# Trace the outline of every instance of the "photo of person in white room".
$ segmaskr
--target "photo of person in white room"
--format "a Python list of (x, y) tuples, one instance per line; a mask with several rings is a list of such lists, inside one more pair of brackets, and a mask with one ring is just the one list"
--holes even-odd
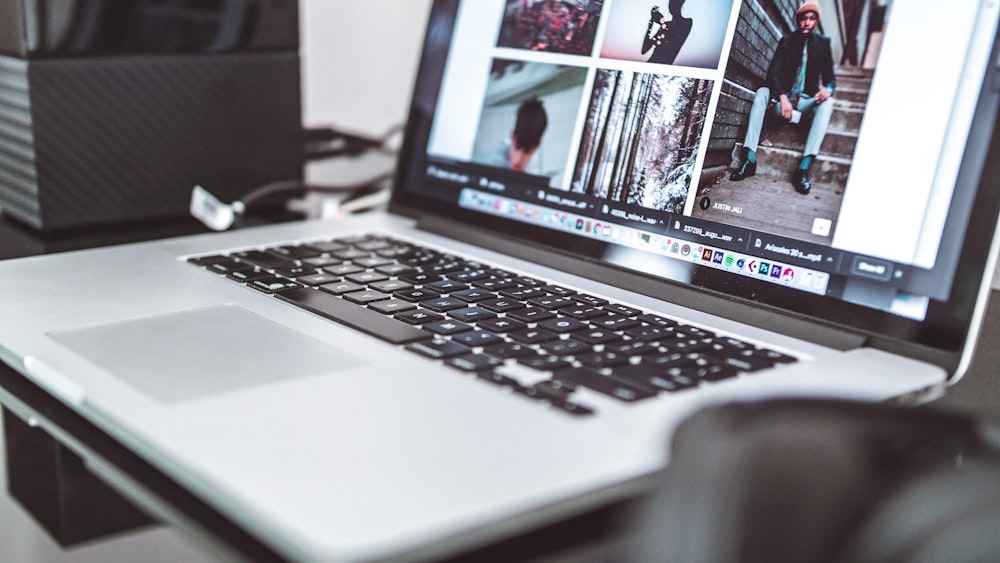
[(668, 11), (671, 17), (669, 19), (661, 13), (657, 5), (651, 9), (650, 18), (644, 38), (642, 50), (643, 54), (650, 53), (649, 63), (673, 64), (680, 50), (690, 33), (693, 23), (692, 19), (683, 16), (682, 10), (685, 0), (670, 0)]
[(520, 103), (517, 110), (515, 124), (509, 140), (500, 144), (492, 159), (487, 164), (508, 168), (515, 171), (526, 171), (533, 155), (537, 151), (548, 123), (547, 116), (543, 103), (536, 97), (530, 97)]
[(649, 0), (617, 0), (608, 8), (607, 25), (599, 53), (602, 58), (713, 69), (719, 67), (726, 32), (733, 13), (733, 0), (662, 0), (660, 4)]
[(477, 163), (548, 178), (553, 187), (562, 187), (571, 144), (571, 137), (583, 94), (587, 69), (568, 66), (498, 59), (493, 61), (475, 137), (471, 160)]

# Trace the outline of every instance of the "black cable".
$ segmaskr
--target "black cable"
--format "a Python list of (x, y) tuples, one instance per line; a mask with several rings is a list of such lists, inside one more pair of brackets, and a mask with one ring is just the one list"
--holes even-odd
[(386, 172), (356, 183), (327, 185), (315, 184), (308, 184), (297, 180), (289, 181), (281, 181), (268, 184), (255, 189), (239, 200), (243, 207), (248, 207), (255, 202), (272, 195), (282, 193), (290, 193), (294, 195), (303, 195), (307, 192), (314, 191), (328, 193), (336, 193), (351, 192), (375, 186), (392, 178), (395, 172)]
[(331, 127), (307, 128), (303, 130), (304, 149), (306, 161), (347, 156), (352, 157), (361, 155), (370, 151), (374, 151), (393, 156), (397, 153), (396, 149), (389, 147), (388, 143), (403, 130), (403, 124), (397, 124), (392, 127), (384, 134), (378, 137), (365, 136), (347, 132)]

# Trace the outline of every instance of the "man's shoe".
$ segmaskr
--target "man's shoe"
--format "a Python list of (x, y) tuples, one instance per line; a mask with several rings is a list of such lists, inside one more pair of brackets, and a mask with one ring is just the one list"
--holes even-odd
[(808, 194), (811, 188), (811, 183), (808, 178), (806, 170), (797, 169), (793, 175), (792, 183), (796, 192), (804, 195)]
[(743, 163), (743, 164), (739, 170), (732, 173), (730, 177), (730, 181), (741, 181), (748, 177), (754, 176), (756, 172), (756, 162), (752, 162), (748, 160)]

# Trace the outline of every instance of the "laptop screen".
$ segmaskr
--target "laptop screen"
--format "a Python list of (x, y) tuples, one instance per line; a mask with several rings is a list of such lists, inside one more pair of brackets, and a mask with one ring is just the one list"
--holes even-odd
[(996, 111), (996, 88), (986, 87), (996, 60), (997, 3), (984, 0), (927, 1), (815, 2), (713, 0), (531, 0), (435, 1), (395, 204), (442, 213), (590, 260), (866, 331), (947, 349), (960, 347), (966, 322), (981, 280), (996, 215), (996, 199), (978, 186)]

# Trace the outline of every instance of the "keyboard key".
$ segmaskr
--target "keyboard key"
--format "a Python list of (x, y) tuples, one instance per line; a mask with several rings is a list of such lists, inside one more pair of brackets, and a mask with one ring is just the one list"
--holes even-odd
[(365, 291), (346, 293), (342, 296), (344, 299), (353, 303), (361, 305), (371, 303), (377, 301), (390, 299), (390, 295), (372, 290)]
[(254, 266), (237, 260), (233, 258), (222, 256), (217, 256), (210, 260), (207, 260), (199, 264), (205, 266), (208, 271), (219, 274), (225, 275), (235, 271), (246, 270), (253, 270)]
[(463, 283), (467, 283), (487, 277), (487, 274), (481, 270), (467, 270), (469, 271), (453, 272), (449, 274), (449, 278), (450, 278)]
[(307, 288), (296, 288), (275, 294), (278, 298), (332, 320), (395, 344), (403, 344), (429, 338), (429, 334), (420, 329), (374, 311), (351, 303), (328, 293)]
[(396, 318), (408, 324), (417, 325), (425, 324), (439, 321), (443, 319), (442, 315), (424, 310), (415, 309), (413, 310), (401, 312), (396, 314)]
[(249, 269), (245, 270), (236, 270), (229, 273), (226, 277), (235, 281), (243, 283), (247, 283), (267, 277), (271, 276), (271, 274), (265, 270), (255, 269)]
[(561, 339), (543, 343), (540, 347), (553, 355), (562, 356), (571, 356), (583, 353), (590, 353), (593, 349), (591, 346), (572, 339), (561, 340)]
[(638, 340), (628, 340), (620, 342), (610, 343), (605, 345), (605, 349), (619, 353), (631, 357), (657, 353), (659, 352), (659, 347), (653, 345), (647, 342)]
[(527, 395), (536, 398), (553, 401), (567, 401), (576, 389), (576, 386), (557, 379), (545, 380), (524, 388)]
[(440, 297), (440, 294), (430, 290), (417, 288), (415, 289), (411, 289), (396, 291), (394, 294), (397, 298), (412, 302), (417, 302), (436, 298)]
[(549, 331), (537, 329), (524, 329), (524, 330), (512, 332), (508, 335), (513, 339), (524, 344), (537, 344), (557, 339), (558, 335)]
[(372, 235), (363, 234), (359, 235), (349, 235), (340, 237), (334, 240), (334, 242), (344, 245), (345, 248), (372, 240), (378, 240)]
[(566, 413), (577, 416), (587, 416), (594, 415), (595, 411), (591, 408), (581, 404), (571, 401), (556, 401), (554, 400), (549, 403), (554, 407)]
[(330, 266), (341, 264), (343, 261), (338, 258), (330, 256), (317, 256), (317, 257), (305, 259), (302, 263), (318, 268), (324, 268)]
[(486, 274), (490, 277), (496, 279), (512, 279), (515, 277), (514, 274), (506, 270), (499, 268), (490, 267), (486, 267), (480, 264), (479, 267), (483, 268)]
[(678, 368), (703, 381), (720, 381), (737, 375), (739, 371), (754, 371), (752, 370), (744, 370), (740, 367), (729, 365), (711, 363), (706, 365), (698, 365), (691, 368)]
[(353, 260), (353, 263), (365, 268), (370, 268), (372, 269), (393, 264), (393, 260), (392, 260), (377, 256), (368, 256), (370, 257), (361, 258)]
[(503, 341), (492, 344), (484, 347), (484, 352), (500, 359), (514, 359), (537, 354), (533, 349), (520, 343)]
[(504, 341), (500, 336), (481, 330), (472, 330), (452, 335), (452, 341), (471, 347), (480, 347)]
[(602, 307), (610, 303), (608, 300), (591, 295), (579, 293), (580, 294), (575, 295), (574, 299), (582, 303), (595, 307)]
[(673, 334), (667, 331), (665, 327), (650, 325), (643, 325), (639, 326), (633, 327), (624, 330), (624, 334), (628, 335), (635, 339), (649, 342), (658, 341), (667, 338), (674, 338)]
[(481, 308), (475, 307), (466, 307), (466, 308), (450, 310), (446, 314), (450, 317), (466, 322), (476, 322), (496, 318), (496, 314)]
[(315, 286), (338, 282), (341, 281), (341, 278), (332, 274), (326, 273), (318, 273), (297, 277), (295, 280), (306, 285)]
[(495, 298), (496, 295), (488, 291), (480, 289), (466, 289), (468, 290), (454, 291), (450, 294), (451, 297), (456, 298), (469, 303), (475, 303)]
[(609, 313), (603, 309), (587, 305), (576, 304), (571, 306), (559, 308), (559, 312), (565, 315), (582, 320), (596, 319), (600, 317), (604, 317), (609, 315)]
[(542, 329), (548, 330), (557, 333), (564, 334), (589, 328), (588, 324), (572, 318), (564, 317), (549, 319), (539, 322), (537, 326)]
[(517, 387), (521, 385), (514, 379), (494, 371), (487, 370), (489, 371), (481, 371), (477, 373), (477, 376), (483, 380), (498, 385), (508, 387)]
[(581, 331), (574, 333), (574, 337), (587, 343), (594, 344), (604, 344), (622, 339), (619, 335), (612, 331), (597, 328), (599, 329), (593, 329)]
[(279, 268), (293, 264), (295, 262), (285, 257), (258, 250), (251, 250), (236, 253), (233, 255), (242, 260), (254, 264), (262, 268), (269, 269)]
[(384, 314), (394, 314), (411, 310), (416, 309), (416, 305), (405, 301), (394, 299), (389, 299), (387, 300), (377, 301), (369, 304), (369, 308)]
[(276, 274), (283, 276), (293, 278), (301, 276), (305, 276), (317, 273), (317, 270), (313, 267), (305, 265), (290, 265), (274, 269)]
[(506, 288), (499, 291), (501, 295), (514, 299), (524, 301), (529, 299), (546, 295), (545, 291), (539, 287), (528, 287), (516, 286), (512, 288)]
[(330, 241), (320, 241), (316, 242), (308, 243), (308, 246), (320, 252), (325, 253), (335, 252), (347, 249), (346, 245)]
[(601, 352), (594, 352), (577, 356), (577, 359), (585, 366), (597, 369), (622, 365), (628, 362), (628, 358), (620, 354), (610, 351), (603, 351)]
[(527, 323), (538, 322), (550, 318), (556, 317), (555, 313), (547, 310), (535, 307), (526, 307), (526, 308), (509, 311), (505, 314), (509, 317), (522, 322)]
[(333, 275), (342, 276), (363, 272), (364, 268), (348, 263), (346, 264), (342, 263), (336, 265), (324, 267), (323, 270)]
[(677, 326), (679, 323), (671, 319), (653, 314), (643, 314), (638, 317), (639, 320), (654, 325), (668, 327)]
[(525, 286), (538, 286), (543, 285), (543, 282), (531, 277), (525, 276), (516, 276), (512, 278), (517, 284)]
[(671, 367), (691, 364), (695, 361), (686, 354), (678, 352), (667, 352), (667, 353), (644, 356), (641, 363), (654, 366), (660, 369), (666, 369)]
[(503, 364), (501, 361), (493, 357), (481, 354), (470, 354), (448, 359), (445, 363), (460, 370), (470, 372), (479, 372), (493, 369)]
[(431, 273), (442, 275), (450, 272), (462, 270), (463, 268), (462, 263), (455, 261), (445, 261), (427, 265), (424, 266), (425, 270)]
[(497, 313), (510, 311), (523, 308), (523, 304), (516, 300), (508, 298), (497, 298), (495, 299), (489, 299), (478, 302), (478, 306), (480, 307)]
[(698, 386), (698, 380), (678, 374), (668, 374), (666, 371), (647, 364), (625, 366), (614, 369), (615, 376), (654, 387), (663, 391), (674, 392)]
[(365, 271), (352, 274), (344, 275), (345, 280), (362, 285), (366, 285), (375, 282), (383, 281), (388, 279), (388, 276), (374, 271)]
[(387, 258), (398, 259), (408, 255), (412, 252), (412, 248), (405, 245), (397, 245), (376, 250), (374, 254)]
[(532, 298), (528, 300), (528, 304), (547, 309), (558, 309), (564, 307), (568, 307), (576, 304), (575, 300), (565, 297), (550, 295), (546, 296)]
[(398, 276), (403, 280), (416, 285), (425, 284), (442, 280), (443, 278), (438, 275), (425, 272), (414, 272), (414, 273)]
[(293, 260), (301, 260), (318, 256), (322, 253), (318, 250), (309, 246), (280, 246), (276, 247), (268, 248), (267, 251), (284, 257)]
[(617, 379), (586, 368), (572, 368), (555, 372), (554, 378), (570, 383), (579, 385), (626, 402), (634, 402), (652, 397), (657, 394), (654, 388), (638, 382)]
[(505, 317), (496, 317), (498, 318), (482, 320), (478, 322), (477, 325), (484, 330), (487, 330), (498, 333), (508, 333), (513, 331), (522, 330), (527, 327), (524, 323)]
[(638, 309), (621, 304), (613, 303), (605, 304), (604, 308), (609, 311), (615, 313), (628, 317), (635, 317), (643, 313)]
[(437, 339), (411, 343), (405, 347), (409, 350), (433, 359), (444, 359), (468, 354), (471, 350), (467, 347), (449, 340)]
[(441, 297), (419, 302), (422, 306), (436, 312), (445, 312), (456, 309), (465, 308), (467, 304), (459, 300), (446, 297)]
[(548, 293), (559, 296), (567, 297), (572, 296), (577, 294), (577, 292), (573, 290), (563, 287), (555, 285), (547, 285), (543, 287)]
[[(690, 325), (680, 325), (681, 331), (690, 336), (707, 339), (712, 338), (716, 338), (716, 334), (708, 330)], [(732, 345), (736, 345), (738, 343), (743, 346), (752, 348), (754, 346), (735, 339), (728, 339)]]
[(246, 285), (260, 292), (271, 294), (281, 290), (302, 287), (300, 284), (286, 279), (273, 276), (253, 280)]
[(371, 256), (371, 252), (353, 248), (348, 248), (344, 250), (332, 252), (332, 255), (344, 260), (353, 261)]
[(424, 326), (425, 329), (434, 333), (441, 335), (449, 335), (472, 330), (472, 326), (464, 323), (452, 320), (440, 320), (442, 321), (432, 322)]
[(557, 356), (545, 355), (525, 356), (516, 360), (520, 364), (539, 371), (555, 371), (569, 368), (571, 364)]
[(200, 266), (206, 267), (214, 263), (227, 263), (232, 262), (235, 260), (229, 256), (221, 255), (209, 255), (211, 256), (192, 257), (187, 260), (189, 263)]
[(391, 263), (375, 268), (375, 271), (392, 277), (397, 277), (415, 272), (415, 269), (411, 266), (403, 264)]
[(368, 284), (370, 288), (385, 293), (393, 293), (406, 290), (411, 289), (412, 285), (401, 280), (393, 280), (389, 279)]
[(385, 249), (391, 247), (391, 243), (383, 239), (376, 238), (355, 243), (355, 246), (360, 249), (368, 251), (376, 251)]
[(741, 354), (736, 356), (727, 357), (721, 360), (722, 364), (732, 367), (740, 371), (747, 372), (754, 372), (773, 367), (775, 362), (765, 356), (756, 354), (754, 350), (748, 350), (745, 354)]
[(516, 286), (518, 284), (510, 278), (488, 278), (486, 279), (480, 279), (472, 282), (473, 285), (488, 290), (495, 291)]
[(711, 348), (711, 344), (706, 340), (699, 338), (685, 337), (687, 338), (666, 339), (661, 341), (662, 345), (671, 350), (679, 352), (698, 352), (707, 350)]
[(760, 349), (757, 351), (777, 364), (785, 364), (797, 362), (797, 358), (769, 349)]
[(364, 290), (364, 286), (359, 285), (351, 282), (333, 282), (335, 283), (323, 284), (318, 288), (322, 291), (336, 295), (342, 295), (348, 293)]

